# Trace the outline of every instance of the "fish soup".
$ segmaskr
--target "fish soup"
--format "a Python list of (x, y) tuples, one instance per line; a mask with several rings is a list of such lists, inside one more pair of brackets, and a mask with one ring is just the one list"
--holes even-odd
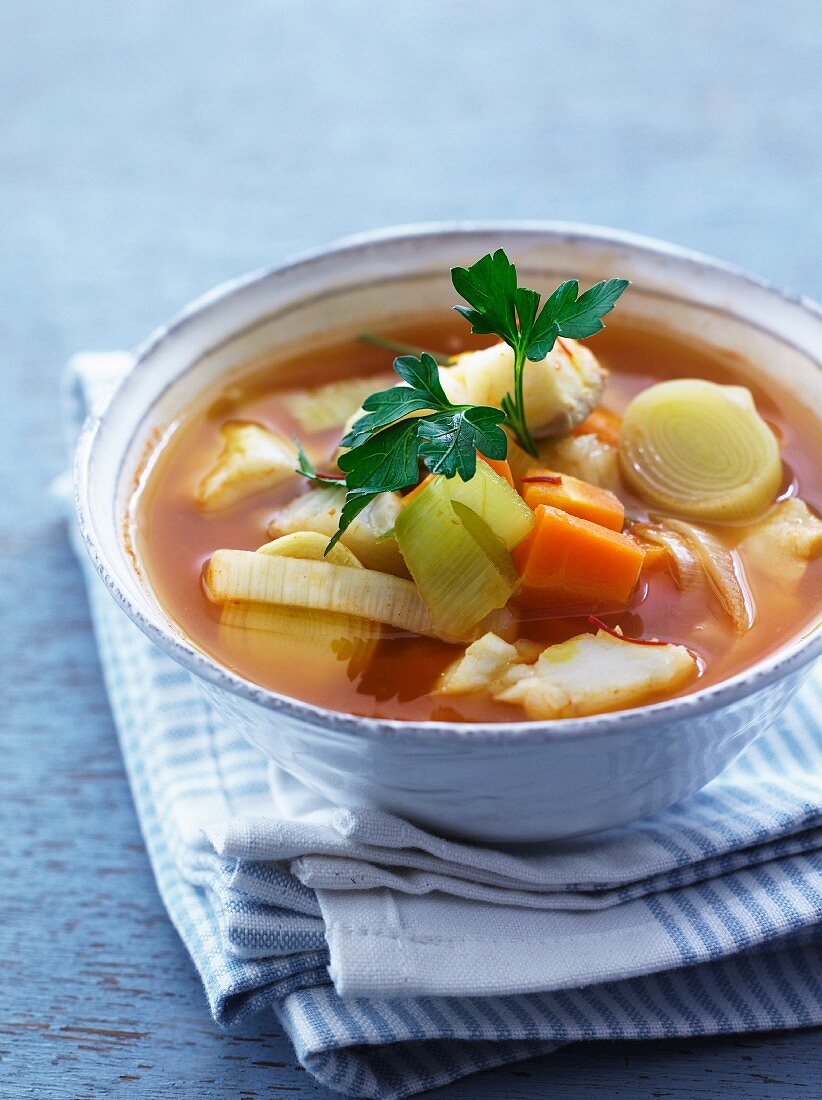
[[(660, 330), (633, 325), (616, 314), (584, 343), (561, 335), (544, 358), (524, 364), (524, 424), (518, 437), (514, 416), (493, 419), (510, 385), (513, 351), (493, 333), (476, 335), (456, 316), (414, 318), (378, 338), (416, 350), (397, 359), (412, 382), (399, 385), (391, 350), (356, 337), (340, 338), (289, 359), (259, 363), (186, 409), (153, 456), (131, 510), (129, 537), (141, 569), (167, 613), (204, 652), (257, 685), (333, 710), (381, 718), (474, 723), (549, 720), (644, 705), (701, 689), (734, 675), (815, 626), (822, 595), (819, 426), (813, 412), (775, 386), (751, 386), (740, 359)], [(368, 476), (397, 486), (373, 493), (330, 550), (346, 500), (371, 487)], [(471, 477), (440, 472), (450, 461), (474, 465)], [(363, 416), (390, 416), (398, 417), (363, 434)], [(398, 391), (369, 413), (362, 402), (396, 387)], [(417, 437), (401, 426), (422, 415), (429, 418)], [(364, 474), (350, 456), (371, 445)], [(419, 347), (437, 351), (438, 364), (414, 353)], [(427, 384), (434, 390), (428, 407), (418, 395)], [(384, 451), (376, 466), (374, 439)]]

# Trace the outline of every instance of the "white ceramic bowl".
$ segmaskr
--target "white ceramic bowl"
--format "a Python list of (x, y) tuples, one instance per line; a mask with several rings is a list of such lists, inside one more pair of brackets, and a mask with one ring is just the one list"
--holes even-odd
[(135, 475), (150, 443), (201, 390), (268, 349), (319, 342), (329, 330), (389, 329), (394, 317), (449, 307), (453, 299), (448, 270), (503, 245), (529, 284), (543, 286), (571, 274), (585, 281), (618, 274), (635, 284), (620, 310), (739, 352), (755, 374), (772, 378), (822, 409), (822, 314), (818, 307), (707, 258), (662, 243), (597, 228), (551, 223), (500, 223), (409, 227), (357, 237), (215, 289), (150, 338), (104, 411), (87, 422), (77, 451), (76, 486), (79, 522), (94, 565), (118, 602), (151, 639), (194, 674), (215, 707), (280, 766), (339, 805), (381, 807), (444, 834), (507, 842), (543, 840), (597, 831), (640, 818), (675, 802), (704, 785), (779, 715), (822, 649), (822, 634), (815, 632), (728, 681), (688, 696), (648, 707), (574, 720), (477, 725), (372, 720), (327, 711), (251, 684), (209, 658), (169, 620), (123, 548), (122, 530)]

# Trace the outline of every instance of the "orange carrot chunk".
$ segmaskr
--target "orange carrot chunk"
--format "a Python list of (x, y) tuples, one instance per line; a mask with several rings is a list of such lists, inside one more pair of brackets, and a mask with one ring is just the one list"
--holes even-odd
[(547, 505), (615, 531), (621, 531), (624, 520), (624, 508), (620, 500), (610, 491), (566, 474), (558, 475), (554, 471), (534, 468), (528, 471), (522, 482), (522, 496), (530, 508), (535, 509), (540, 505)]
[(621, 416), (602, 406), (597, 406), (571, 433), (576, 436), (587, 434), (595, 434), (601, 442), (614, 446), (619, 444), (621, 424)]
[(512, 554), (523, 583), (523, 602), (533, 606), (562, 606), (583, 604), (588, 607), (602, 603), (625, 605), (629, 600), (640, 575), (644, 554), (635, 539), (550, 506), (539, 504), (535, 510), (536, 522), (531, 534)]
[(642, 568), (643, 572), (656, 572), (667, 567), (670, 561), (670, 555), (668, 550), (664, 547), (659, 545), (648, 543), (643, 543), (638, 540), (641, 549), (644, 551), (644, 558)]

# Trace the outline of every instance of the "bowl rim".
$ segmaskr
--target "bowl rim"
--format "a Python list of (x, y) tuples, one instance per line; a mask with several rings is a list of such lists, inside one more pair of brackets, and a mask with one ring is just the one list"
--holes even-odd
[(262, 687), (223, 665), (191, 641), (171, 630), (170, 619), (158, 601), (156, 622), (144, 614), (123, 590), (97, 535), (96, 512), (90, 493), (90, 472), (97, 443), (109, 409), (127, 397), (130, 384), (156, 350), (206, 312), (226, 302), (251, 285), (311, 267), (332, 257), (380, 244), (432, 237), (499, 234), (592, 240), (674, 260), (696, 272), (709, 269), (775, 295), (822, 321), (822, 306), (806, 296), (782, 288), (739, 267), (684, 247), (629, 232), (576, 222), (533, 220), (480, 220), (413, 223), (353, 234), (225, 281), (191, 301), (167, 323), (156, 328), (135, 350), (133, 364), (102, 405), (88, 413), (78, 438), (74, 462), (75, 512), (82, 539), (94, 567), (118, 604), (152, 642), (207, 684), (245, 699), (287, 719), (373, 739), (412, 737), (418, 740), (555, 741), (606, 736), (617, 726), (641, 730), (681, 721), (722, 708), (763, 689), (810, 664), (822, 651), (822, 630), (814, 628), (734, 676), (687, 695), (639, 707), (576, 718), (472, 723), (376, 718), (327, 709)]

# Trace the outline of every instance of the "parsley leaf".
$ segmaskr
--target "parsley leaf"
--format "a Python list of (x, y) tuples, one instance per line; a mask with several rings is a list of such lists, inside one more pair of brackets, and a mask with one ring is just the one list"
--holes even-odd
[(559, 285), (540, 308), (540, 294), (527, 288), (518, 287), (516, 268), (500, 248), (495, 253), (484, 256), (469, 268), (452, 268), (452, 282), (458, 293), (469, 303), (469, 307), (458, 305), (453, 307), (471, 323), (473, 333), (496, 334), (514, 350), (513, 390), (502, 402), (507, 424), (512, 428), (521, 446), (530, 454), (537, 455), (537, 450), (526, 422), (523, 393), (523, 373), (526, 360), (540, 361), (550, 353), (558, 336), (583, 340), (603, 328), (601, 318), (611, 310), (628, 285), (628, 280), (612, 279), (599, 282), (580, 295), (578, 280), (569, 280)]
[(441, 386), (436, 361), (427, 353), (423, 353), (419, 359), (412, 356), (404, 356), (394, 360), (394, 370), (408, 385), (396, 386), (370, 395), (363, 404), (366, 415), (360, 417), (341, 441), (342, 446), (354, 447), (388, 425), (413, 413), (448, 407), (449, 402)]
[(377, 432), (339, 457), (338, 464), (346, 474), (346, 486), (348, 490), (386, 492), (394, 491), (417, 483), (419, 479), (419, 467), (418, 418), (401, 420)]
[(442, 387), (436, 362), (430, 354), (424, 353), (418, 358), (409, 355), (397, 358), (394, 362), (393, 369), (408, 385), (423, 395), (428, 397), (432, 408), (443, 408), (451, 405)]
[(377, 495), (415, 485), (419, 479), (419, 467), (417, 431), (417, 420), (411, 419), (400, 421), (372, 435), (339, 457), (338, 464), (346, 474), (346, 499), (340, 515), (338, 528), (325, 550), (326, 555), (358, 515)]
[(473, 407), (450, 413), (442, 413), (419, 421), (420, 456), (433, 474), (458, 475), (464, 481), (470, 480), (476, 473), (477, 451), (492, 459), (504, 459), (507, 452), (507, 440), (499, 425), (505, 418), (505, 414), (500, 410), (488, 407)]
[(454, 307), (471, 323), (474, 333), (494, 333), (513, 346), (518, 338), (515, 304), (517, 289), (517, 276), (515, 267), (508, 259), (504, 251), (500, 249), (492, 255), (486, 255), (469, 268), (454, 268), (451, 273), (453, 285), (472, 308), (460, 306)]
[(340, 515), (338, 528), (326, 549), (326, 554), (335, 545), (341, 536), (363, 509), (380, 493), (394, 491), (414, 485), (419, 481), (418, 419), (403, 419), (367, 437), (340, 456), (338, 464), (346, 474), (346, 500)]

